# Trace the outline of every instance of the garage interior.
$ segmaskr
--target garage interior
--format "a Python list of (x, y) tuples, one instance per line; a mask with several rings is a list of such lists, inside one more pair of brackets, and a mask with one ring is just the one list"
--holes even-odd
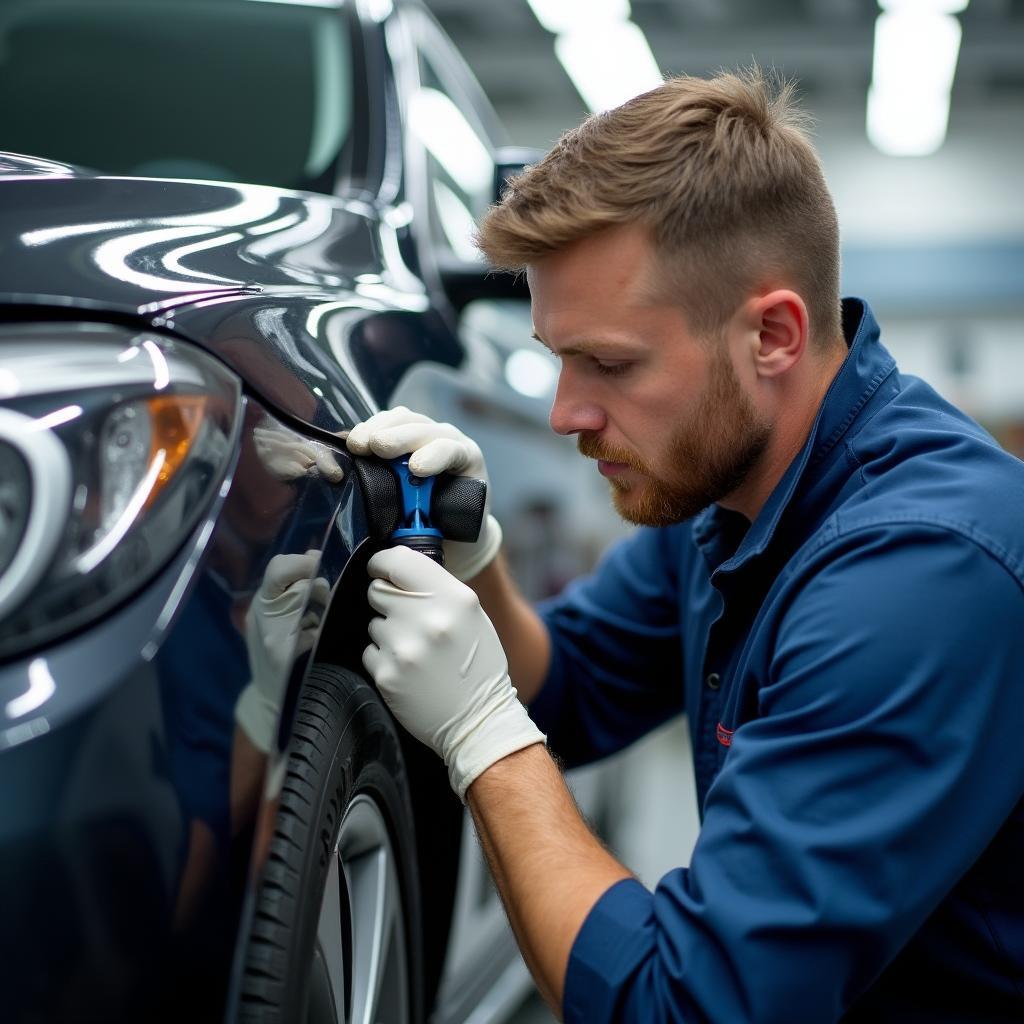
[[(485, 135), (463, 73), (477, 79), (505, 131), (502, 162), (521, 170), (582, 121), (678, 75), (706, 76), (756, 65), (794, 83), (839, 212), (843, 294), (868, 299), (903, 374), (918, 375), (1024, 460), (1024, 0), (188, 0), (211, 35), (195, 48), (189, 103), (219, 94), (208, 123), (165, 87), (189, 46), (174, 2), (146, 0), (162, 21), (150, 23), (131, 0), (0, 0), (0, 29), (21, 10), (44, 12), (25, 34), (0, 41), (0, 242), (0, 355), (0, 464), (0, 779), (1, 916), (38, 926), (0, 971), (15, 1024), (138, 1020), (139, 993), (161, 992), (174, 1022), (193, 995), (174, 979), (197, 976), (196, 1021), (259, 1022), (263, 961), (248, 943), (277, 895), (261, 872), (289, 837), (273, 830), (309, 651), (357, 696), (375, 708), (389, 765), (410, 764), (387, 813), (365, 807), (347, 836), (352, 863), (372, 850), (395, 862), (388, 822), (410, 810), (398, 872), (390, 863), (393, 993), (375, 992), (382, 1024), (408, 1024), (415, 979), (403, 972), (400, 939), (423, 964), (434, 1024), (550, 1024), (554, 1021), (517, 950), (471, 824), (438, 766), (397, 729), (362, 676), (369, 506), (346, 469), (345, 435), (361, 416), (401, 403), (466, 431), (484, 450), (512, 574), (530, 600), (552, 597), (633, 530), (614, 513), (605, 481), (547, 421), (558, 383), (558, 363), (536, 342), (523, 284), (496, 283), (469, 242), (474, 220), (497, 195), (492, 152), (463, 179), (457, 165)], [(687, 865), (700, 828), (689, 730), (678, 718), (609, 760), (567, 773), (570, 788), (615, 855), (651, 890), (668, 870)], [(259, 742), (238, 746), (237, 709), (257, 685), (251, 616), (277, 565), (305, 556), (314, 632), (326, 621), (340, 640), (267, 633), (265, 675), (278, 681)], [(195, 436), (208, 444), (193, 484), (163, 520), (148, 520), (165, 480), (142, 431), (181, 381), (207, 390), (171, 424), (184, 461)], [(97, 542), (74, 562), (99, 596), (74, 591), (65, 622), (47, 572), (17, 550), (43, 495), (53, 495), (44, 537), (56, 563), (67, 516), (96, 526)], [(439, 125), (454, 111), (460, 152), (451, 166), (413, 114), (423, 97), (441, 101)], [(331, 938), (347, 949), (340, 920), (352, 925), (338, 822), (333, 819)], [(135, 80), (133, 117), (148, 104), (196, 131), (166, 130), (158, 116), (136, 133), (118, 117), (122, 79)], [(352, 955), (323, 970), (323, 993), (354, 998)], [(60, 18), (74, 5), (98, 8), (93, 51)], [(450, 81), (427, 66), (437, 50), (434, 20), (452, 42)], [(216, 57), (241, 8), (261, 8), (224, 61)], [(108, 139), (67, 99), (85, 79)], [(79, 134), (70, 153), (51, 140), (54, 102)], [(410, 938), (400, 896), (423, 891), (422, 933)], [(138, 42), (178, 24), (178, 38), (158, 60)], [(356, 21), (400, 72), (381, 73)], [(111, 463), (89, 476), (77, 457), (95, 449)], [(18, 100), (31, 89), (43, 113), (17, 119)], [(241, 797), (233, 784), (240, 751), (252, 755)], [(251, 79), (253, 64), (277, 60), (281, 78)], [(58, 33), (66, 60), (48, 69), (49, 32)], [(411, 48), (381, 27), (407, 16)], [(48, 401), (50, 345), (63, 398)], [(56, 465), (67, 478), (54, 492), (37, 485)], [(356, 1018), (333, 1004), (308, 1023)], [(77, 1017), (79, 987), (103, 997)], [(34, 145), (5, 144), (4, 129), (25, 132)], [(79, 375), (101, 390), (78, 405)], [(98, 360), (80, 371), (76, 345)], [(362, 934), (373, 933), (373, 891)], [(6, 583), (12, 565), (30, 582)], [(136, 546), (136, 520), (151, 531)], [(67, 192), (41, 201), (47, 184)], [(285, 60), (281, 40), (300, 40)]]
[[(867, 110), (874, 69), (876, 21), (888, 4), (864, 0), (647, 0), (561, 4), (565, 24), (548, 23), (527, 3), (480, 3), (469, 0), (430, 0), (430, 7), (481, 82), (514, 143), (545, 149), (592, 110), (555, 51), (559, 34), (601, 35), (601, 13), (611, 23), (626, 16), (641, 30), (659, 73), (703, 76), (756, 63), (796, 80), (802, 102), (816, 120), (815, 138), (838, 209), (843, 245), (843, 293), (868, 296), (884, 325), (886, 343), (905, 372), (918, 374), (986, 425), (1009, 450), (1024, 458), (1024, 205), (1019, 169), (1024, 165), (1024, 0), (978, 0), (920, 5), (955, 14), (963, 29), (949, 97), (948, 130), (929, 153), (914, 156), (883, 151), (868, 135)], [(674, 724), (622, 755), (629, 792), (620, 795), (627, 822), (622, 857), (649, 886), (688, 855), (697, 834), (696, 806), (680, 807), (680, 792), (670, 780), (691, 776), (686, 729)], [(535, 995), (514, 1019), (519, 1024), (540, 1024), (554, 1019)], [(594, 89), (616, 90), (609, 60), (592, 74)], [(928, 74), (905, 64), (905, 75)]]

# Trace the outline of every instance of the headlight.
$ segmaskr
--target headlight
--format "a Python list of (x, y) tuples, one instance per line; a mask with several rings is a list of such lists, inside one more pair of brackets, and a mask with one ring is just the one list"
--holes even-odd
[(170, 559), (208, 507), (227, 471), (239, 425), (240, 392), (237, 380), (215, 360), (193, 347), (156, 334), (103, 325), (9, 324), (0, 328), (0, 659), (74, 630), (126, 598)]

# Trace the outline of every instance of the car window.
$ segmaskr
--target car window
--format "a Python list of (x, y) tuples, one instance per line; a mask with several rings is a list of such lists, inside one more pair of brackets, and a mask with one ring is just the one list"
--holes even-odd
[(0, 5), (0, 148), (77, 164), (112, 174), (239, 181), (331, 192), (346, 169), (347, 147), (354, 115), (353, 64), (348, 16), (336, 8), (229, 0), (10, 0)]

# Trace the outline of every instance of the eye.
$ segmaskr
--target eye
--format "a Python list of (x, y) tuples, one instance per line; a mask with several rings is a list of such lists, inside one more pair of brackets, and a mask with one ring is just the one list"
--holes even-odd
[(632, 364), (628, 362), (606, 362), (595, 359), (594, 364), (598, 373), (605, 376), (620, 376), (629, 370)]

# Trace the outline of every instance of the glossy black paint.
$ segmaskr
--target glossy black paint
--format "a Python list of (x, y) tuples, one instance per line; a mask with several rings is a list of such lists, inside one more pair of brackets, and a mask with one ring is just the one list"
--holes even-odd
[[(42, 664), (54, 681), (53, 695), (32, 715), (13, 724), (0, 717), (0, 963), (4, 1021), (224, 1020), (247, 892), (258, 873), (275, 802), (265, 789), (278, 755), (266, 758), (240, 745), (232, 712), (249, 675), (245, 615), (273, 556), (316, 550), (333, 595), (315, 651), (286, 661), (278, 751), (287, 743), (290, 713), (308, 661), (321, 656), (357, 668), (365, 630), (366, 514), (339, 434), (387, 403), (406, 369), (425, 360), (458, 367), (464, 356), (440, 272), (420, 235), (422, 209), (409, 199), (393, 64), (410, 58), (385, 43), (388, 25), (366, 22), (359, 46), (368, 99), (357, 188), (335, 197), (251, 185), (105, 177), (50, 160), (0, 154), (0, 319), (106, 321), (162, 332), (201, 345), (240, 377), (246, 398), (239, 447), (216, 502), (170, 565), (128, 603), (87, 629), (0, 667), (0, 710), (30, 686), (30, 666)], [(448, 803), (446, 826), (421, 839), (428, 868), (428, 915), (438, 926), (428, 969), (437, 977), (443, 957), (461, 809)], [(313, 438), (332, 446), (345, 479), (334, 485), (315, 473), (290, 480), (272, 472), (255, 442), (255, 429), (269, 426), (299, 447)], [(443, 772), (433, 763), (419, 772), (417, 816), (437, 783), (448, 797)]]
[(159, 328), (204, 346), (241, 376), (248, 389), (291, 418), (325, 431), (336, 431), (364, 417), (375, 406), (383, 406), (404, 369), (423, 358), (457, 366), (462, 356), (456, 333), (429, 299), (425, 285), (402, 259), (402, 238), (364, 201), (290, 193), (261, 186), (96, 177), (70, 168), (47, 177), (37, 162), (8, 156), (0, 166), (5, 209), (0, 265), (0, 302), (10, 312), (18, 307), (91, 309)]
[[(0, 734), (0, 902), (4, 907), (2, 975), (21, 983), (5, 986), (5, 1020), (171, 1020), (185, 1013), (214, 1021), (222, 1013), (268, 760), (241, 756), (233, 714), (235, 702), (249, 679), (244, 614), (273, 555), (320, 550), (320, 572), (335, 588), (366, 530), (354, 474), (335, 486), (316, 476), (286, 481), (269, 472), (252, 441), (254, 425), (288, 430), (250, 400), (237, 462), (220, 499), (171, 566), (130, 602), (91, 629), (0, 669), (0, 698), (4, 703), (28, 689), (30, 664), (42, 659), (55, 685), (54, 694), (35, 714)], [(292, 692), (300, 685), (305, 659), (289, 673)], [(348, 458), (339, 451), (338, 462), (348, 471)]]

